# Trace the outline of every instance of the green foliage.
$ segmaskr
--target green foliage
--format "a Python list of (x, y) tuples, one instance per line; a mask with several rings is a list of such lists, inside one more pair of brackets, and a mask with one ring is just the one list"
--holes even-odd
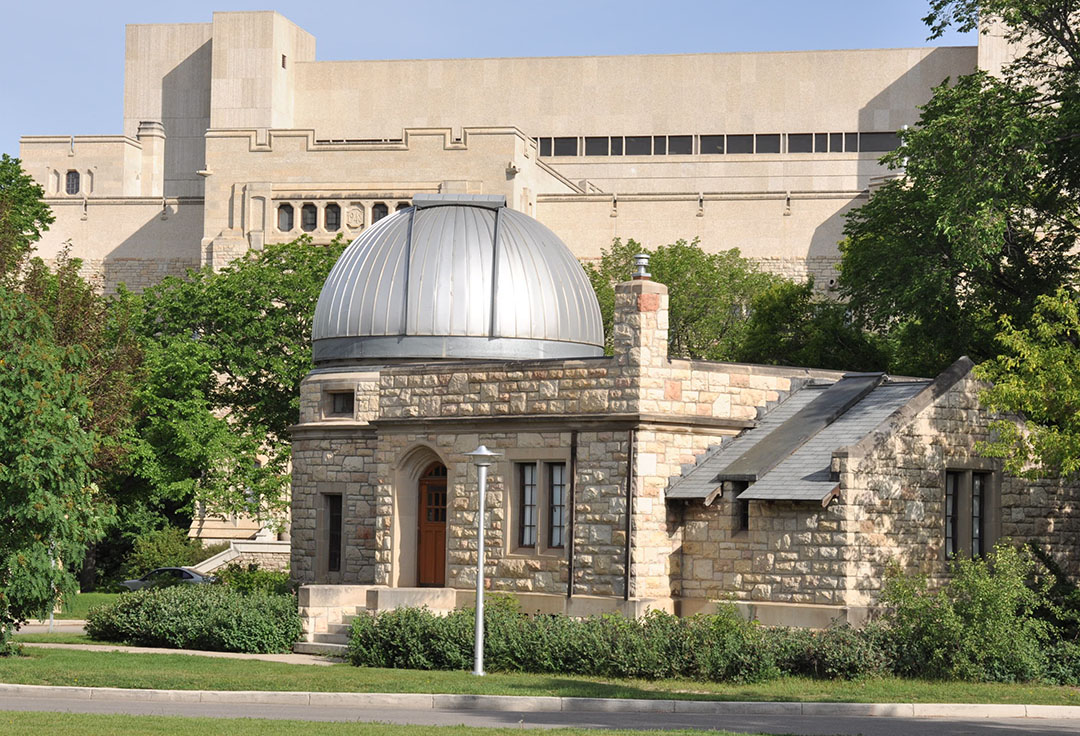
[(169, 278), (143, 295), (142, 331), (147, 340), (148, 383), (138, 398), (144, 419), (134, 431), (137, 456), (129, 473), (134, 483), (144, 484), (161, 497), (202, 503), (210, 513), (244, 513), (263, 520), (280, 520), (284, 512), (288, 461), (287, 428), (298, 421), (299, 383), (311, 367), (310, 335), (315, 306), (324, 281), (344, 247), (340, 239), (327, 246), (312, 246), (310, 238), (302, 237), (290, 243), (269, 246), (214, 272), (208, 268), (190, 274), (188, 280)]
[(42, 200), (45, 192), (23, 170), (19, 159), (3, 153), (0, 157), (0, 284), (11, 286), (33, 249), (33, 245), (55, 220), (50, 209)]
[(80, 563), (87, 544), (100, 537), (111, 512), (92, 481), (91, 467), (96, 436), (88, 427), (92, 413), (80, 370), (85, 356), (78, 348), (57, 346), (48, 317), (26, 297), (0, 285), (0, 654), (6, 653), (13, 628), (31, 616), (47, 615), (61, 595), (74, 594), (75, 582), (67, 568)]
[(170, 587), (149, 588), (122, 595), (117, 602), (90, 609), (87, 619), (87, 633), (91, 638), (107, 641), (117, 641), (132, 645), (256, 653), (287, 652), (300, 637), (302, 630), (295, 597), (257, 593), (244, 594), (227, 586), (209, 585), (182, 585)]
[(1007, 317), (1002, 319), (1002, 331), (997, 335), (1004, 352), (979, 366), (976, 374), (993, 384), (979, 395), (982, 404), (991, 410), (1012, 415), (993, 422), (991, 427), (995, 434), (991, 440), (980, 444), (979, 451), (989, 456), (1004, 458), (1006, 471), (1014, 475), (1033, 478), (1048, 475), (1073, 476), (1080, 470), (1080, 316), (1077, 294), (1070, 290), (1060, 289), (1054, 295), (1040, 297), (1033, 315), (1026, 326), (1018, 327)]
[(993, 355), (997, 320), (1004, 314), (1022, 322), (1028, 318), (1039, 295), (1049, 293), (1070, 278), (1076, 262), (1070, 250), (1078, 235), (1076, 199), (1047, 179), (1053, 163), (1046, 144), (1048, 112), (1032, 109), (1034, 93), (1028, 88), (1018, 89), (980, 72), (937, 87), (916, 128), (901, 133), (902, 147), (882, 158), (893, 169), (903, 169), (905, 175), (884, 185), (867, 203), (849, 214), (841, 247), (840, 286), (854, 316), (865, 327), (888, 335), (892, 346), (892, 371), (934, 376), (963, 353), (978, 361)]
[(741, 257), (737, 249), (715, 253), (705, 253), (696, 240), (689, 244), (681, 240), (651, 251), (632, 240), (623, 242), (617, 238), (610, 248), (603, 250), (599, 262), (583, 264), (601, 306), (607, 350), (610, 354), (614, 311), (614, 285), (631, 278), (633, 271), (633, 256), (639, 253), (650, 253), (649, 269), (654, 280), (669, 286), (669, 353), (673, 357), (719, 360), (733, 360), (736, 356), (745, 331), (751, 302), (755, 296), (778, 281), (777, 277), (762, 272), (750, 261)]
[(175, 527), (166, 527), (137, 535), (134, 539), (132, 550), (126, 560), (126, 574), (132, 577), (139, 577), (159, 567), (184, 567), (194, 565), (228, 548), (228, 543), (209, 546), (204, 546), (197, 540), (189, 538), (185, 530)]
[(896, 674), (903, 676), (1003, 682), (1029, 681), (1045, 677), (1047, 670), (1046, 649), (1055, 635), (1052, 627), (1035, 614), (1045, 597), (1045, 589), (1027, 585), (1035, 571), (1035, 562), (1006, 543), (1000, 543), (988, 559), (958, 559), (951, 564), (951, 578), (943, 588), (934, 592), (928, 591), (926, 578), (904, 575), (895, 566), (887, 574), (880, 602), (886, 607), (879, 630)]
[(846, 305), (815, 296), (813, 280), (801, 284), (789, 281), (779, 281), (754, 296), (751, 303), (750, 314), (737, 358), (741, 362), (787, 365), (827, 369), (869, 371), (885, 369), (888, 359), (880, 340), (848, 321)]
[[(485, 610), (485, 666), (492, 671), (572, 674), (652, 679), (682, 677), (716, 681), (757, 682), (779, 675), (766, 642), (766, 630), (741, 618), (733, 606), (722, 606), (717, 614), (683, 619), (656, 610), (636, 621), (612, 614), (577, 620), (563, 615), (527, 615), (520, 612), (513, 601), (496, 599)], [(466, 669), (472, 665), (475, 611), (466, 608), (441, 617), (426, 609), (403, 608), (374, 615), (364, 614), (352, 621), (348, 656), (354, 665), (419, 669)]]
[(287, 571), (263, 570), (255, 563), (244, 565), (237, 563), (232, 563), (214, 572), (217, 584), (224, 584), (242, 593), (248, 593), (259, 592), (277, 595), (290, 595), (294, 593), (295, 587)]

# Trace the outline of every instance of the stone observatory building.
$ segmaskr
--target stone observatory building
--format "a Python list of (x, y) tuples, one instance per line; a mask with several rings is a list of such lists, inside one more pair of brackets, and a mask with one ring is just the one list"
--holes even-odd
[(491, 590), (514, 593), (525, 610), (640, 614), (651, 606), (690, 615), (728, 597), (762, 622), (822, 626), (836, 618), (858, 622), (873, 602), (887, 561), (896, 558), (910, 570), (941, 577), (951, 556), (986, 554), (999, 537), (1037, 541), (1071, 570), (1080, 534), (1076, 488), (1056, 480), (1028, 481), (1004, 476), (997, 461), (976, 455), (976, 442), (987, 437), (990, 417), (979, 408), (971, 362), (964, 358), (934, 380), (672, 359), (668, 355), (668, 288), (642, 275), (616, 287), (613, 355), (606, 356), (600, 311), (589, 282), (570, 250), (547, 227), (508, 206), (501, 195), (415, 195), (414, 205), (376, 223), (348, 247), (326, 280), (312, 330), (315, 368), (302, 383), (300, 421), (293, 429), (292, 566), (311, 648), (344, 643), (347, 617), (358, 610), (422, 604), (440, 610), (471, 603), (475, 587), (477, 471), (466, 455), (482, 443), (502, 454), (489, 472), (486, 576)]

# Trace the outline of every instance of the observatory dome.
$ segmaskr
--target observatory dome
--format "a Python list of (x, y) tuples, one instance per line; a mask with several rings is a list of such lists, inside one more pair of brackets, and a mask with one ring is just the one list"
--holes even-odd
[(375, 223), (347, 247), (324, 283), (315, 312), (313, 328), (313, 356), (317, 365), (430, 360), (581, 358), (603, 355), (604, 335), (598, 303), (583, 269), (564, 243), (543, 224), (506, 206), (503, 195), (417, 195), (412, 206)]

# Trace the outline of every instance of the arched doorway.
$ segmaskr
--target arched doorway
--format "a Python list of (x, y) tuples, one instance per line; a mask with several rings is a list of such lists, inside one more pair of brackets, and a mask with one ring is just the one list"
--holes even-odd
[(446, 548), (447, 486), (447, 469), (442, 463), (436, 462), (427, 467), (418, 482), (418, 501), (417, 560), (418, 564), (417, 585), (427, 587), (441, 587), (445, 585)]

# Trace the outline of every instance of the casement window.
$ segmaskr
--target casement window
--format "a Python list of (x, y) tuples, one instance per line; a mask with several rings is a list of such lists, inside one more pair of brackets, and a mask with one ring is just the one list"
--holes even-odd
[(513, 516), (516, 528), (516, 547), (521, 550), (540, 551), (561, 549), (565, 547), (567, 531), (569, 481), (566, 462), (520, 462), (516, 464)]
[(278, 224), (278, 230), (285, 232), (292, 231), (294, 222), (294, 210), (291, 204), (281, 204), (278, 208), (277, 216)]
[(324, 210), (324, 226), (326, 231), (331, 232), (335, 232), (339, 230), (341, 226), (341, 206), (335, 203), (327, 204)]
[(65, 192), (69, 195), (75, 195), (79, 193), (81, 184), (79, 171), (71, 170), (66, 173), (65, 182)]
[(313, 204), (304, 204), (301, 208), (301, 229), (306, 232), (311, 232), (315, 230), (317, 226), (318, 214), (317, 207)]
[(990, 551), (996, 541), (999, 512), (999, 485), (997, 476), (993, 472), (979, 469), (950, 469), (945, 472), (944, 517), (944, 552), (947, 559), (963, 556), (983, 557)]
[(327, 531), (327, 572), (340, 572), (341, 568), (342, 535), (343, 527), (342, 503), (342, 494), (324, 494)]
[(377, 202), (372, 207), (372, 223), (376, 222), (386, 217), (389, 213), (388, 206), (382, 202)]

